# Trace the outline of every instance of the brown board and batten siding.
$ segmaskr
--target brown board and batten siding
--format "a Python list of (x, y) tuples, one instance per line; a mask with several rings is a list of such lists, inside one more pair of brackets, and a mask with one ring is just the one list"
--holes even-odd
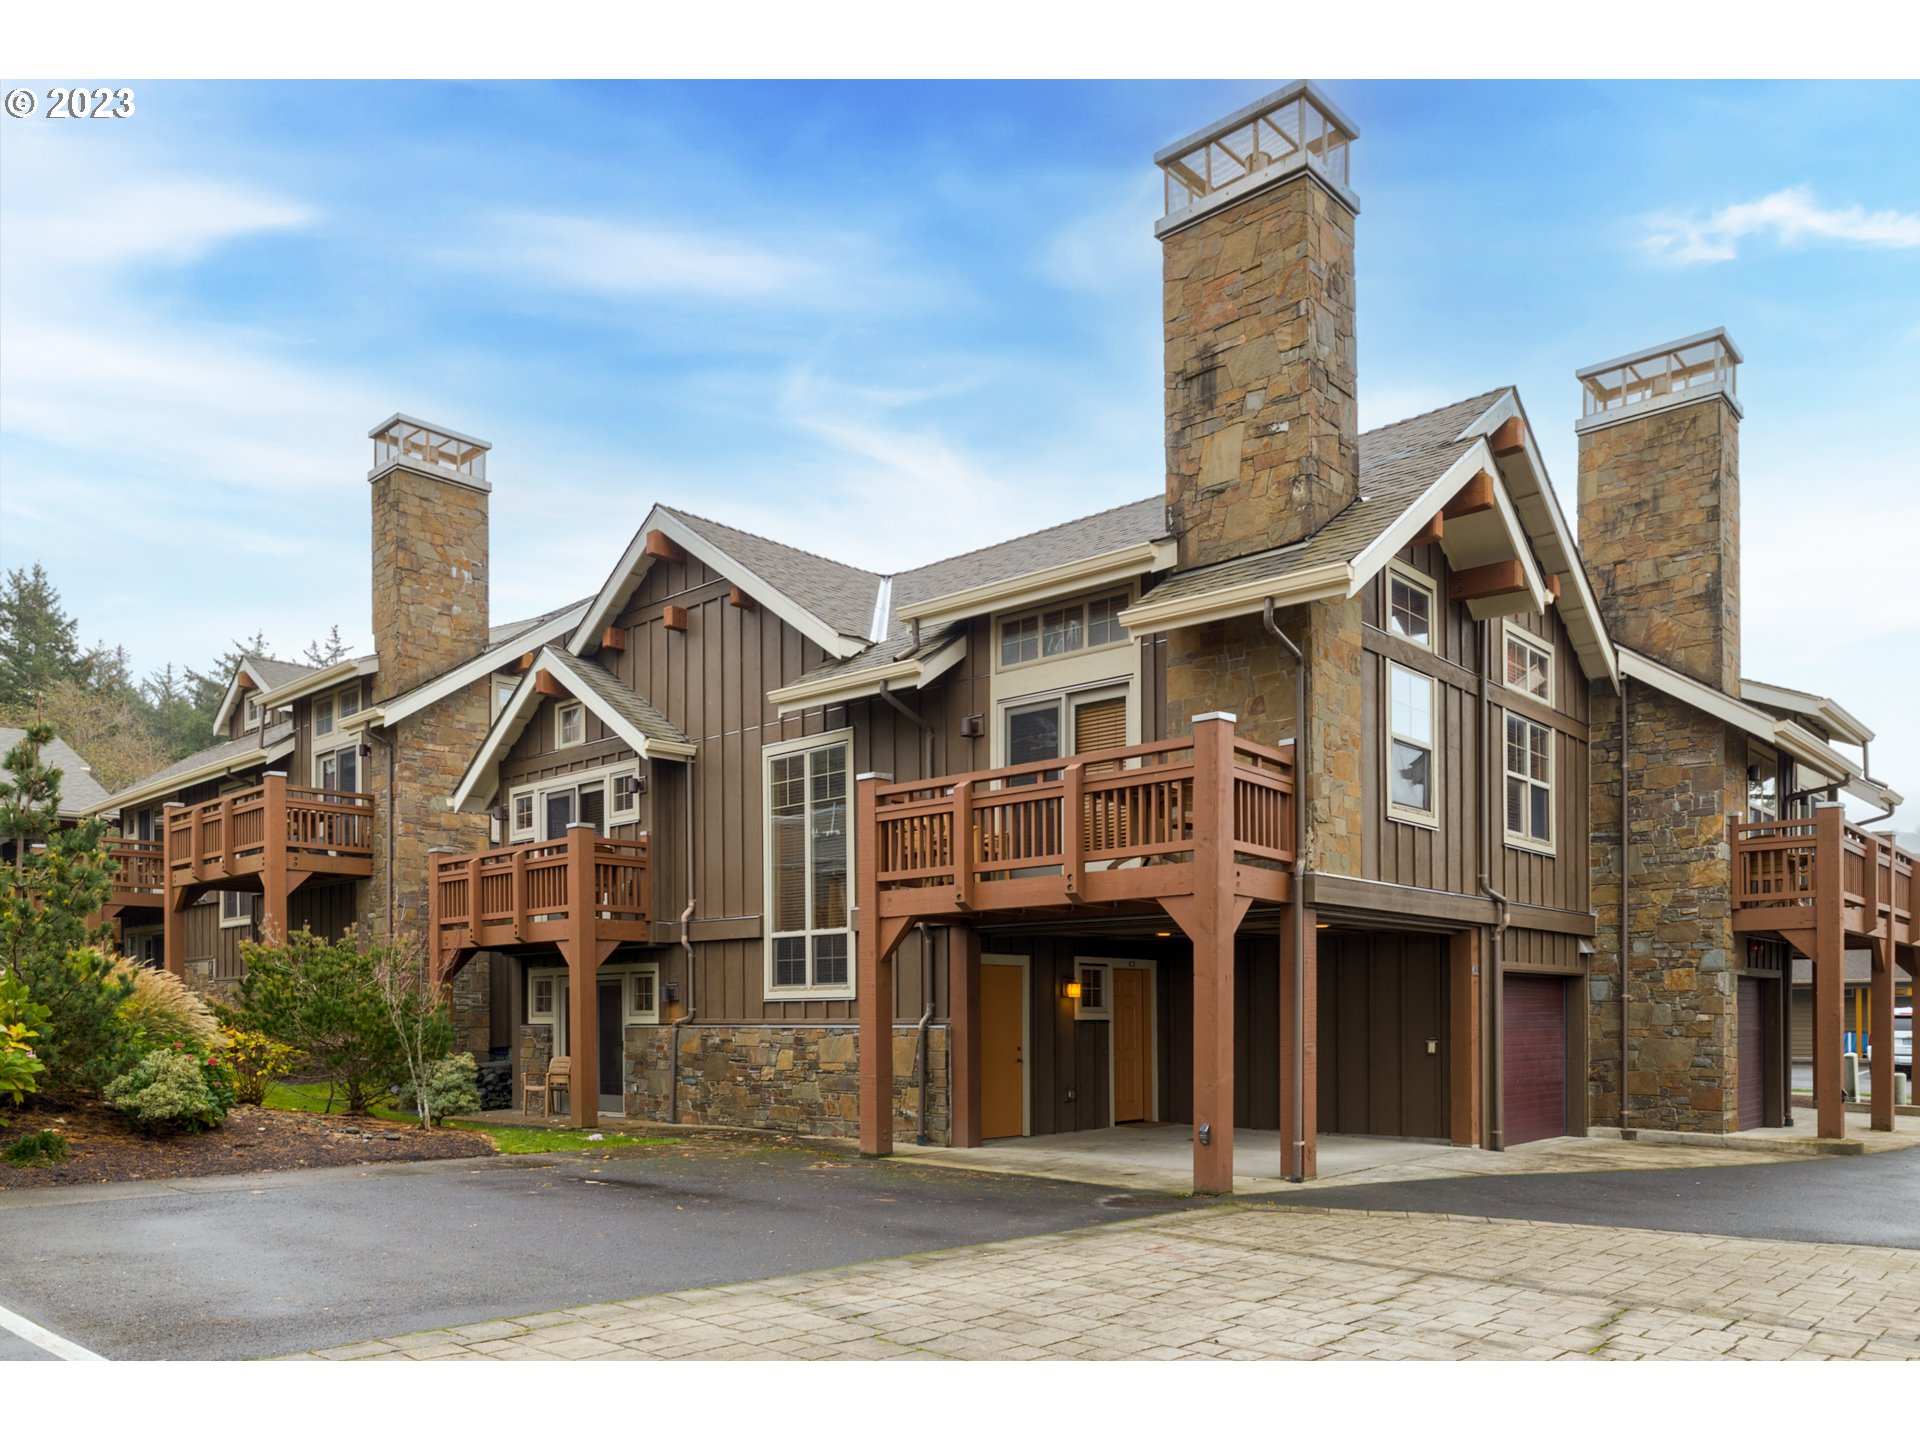
[[(246, 974), (241, 949), (242, 941), (261, 941), (256, 923), (221, 927), (221, 892), (214, 891), (183, 912), (186, 962), (212, 961), (212, 979), (234, 980)], [(358, 919), (359, 881), (329, 884), (311, 882), (292, 893), (288, 900), (288, 925), (290, 930), (309, 929), (315, 936), (339, 940)]]
[[(1401, 552), (1399, 561), (1433, 580), (1438, 601), (1432, 652), (1388, 633), (1383, 622), (1388, 571), (1363, 589), (1363, 754), (1369, 799), (1363, 827), (1363, 875), (1370, 880), (1477, 896), (1484, 828), (1490, 825), (1497, 885), (1512, 903), (1580, 914), (1588, 911), (1587, 824), (1587, 684), (1556, 608), (1504, 621), (1550, 643), (1554, 654), (1553, 706), (1510, 692), (1498, 676), (1503, 656), (1502, 621), (1478, 622), (1448, 596), (1451, 574), (1438, 546), (1415, 546)], [(1435, 756), (1439, 768), (1436, 823), (1428, 827), (1389, 819), (1387, 808), (1386, 746), (1388, 675), (1390, 664), (1433, 677), (1435, 684)], [(1507, 707), (1549, 726), (1557, 735), (1553, 778), (1555, 855), (1548, 855), (1504, 843), (1502, 742)], [(1482, 717), (1483, 674), (1490, 705)]]

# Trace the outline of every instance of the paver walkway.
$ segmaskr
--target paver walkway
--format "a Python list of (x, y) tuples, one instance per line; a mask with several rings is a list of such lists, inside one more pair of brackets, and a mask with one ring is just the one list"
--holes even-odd
[(1869, 1247), (1771, 1242), (1649, 1231), (1405, 1214), (1231, 1206), (762, 1281), (366, 1342), (295, 1358), (361, 1359), (1196, 1358), (1920, 1358), (1920, 1252)]

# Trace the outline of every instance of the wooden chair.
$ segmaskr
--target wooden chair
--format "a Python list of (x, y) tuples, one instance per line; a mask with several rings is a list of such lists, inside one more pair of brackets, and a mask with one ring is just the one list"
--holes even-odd
[(523, 1115), (527, 1113), (535, 1096), (541, 1097), (543, 1118), (553, 1115), (553, 1092), (557, 1090), (570, 1096), (571, 1057), (552, 1058), (541, 1081), (526, 1081), (523, 1086)]

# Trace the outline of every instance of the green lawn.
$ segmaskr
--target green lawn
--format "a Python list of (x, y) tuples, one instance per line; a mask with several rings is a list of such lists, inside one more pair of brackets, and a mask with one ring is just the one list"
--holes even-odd
[[(599, 1141), (587, 1138), (596, 1132), (482, 1124), (454, 1121), (447, 1127), (468, 1130), (490, 1137), (501, 1154), (533, 1154), (566, 1151), (597, 1150), (678, 1143), (674, 1137), (640, 1137), (606, 1133)], [(294, 1084), (272, 1082), (265, 1098), (265, 1108), (320, 1114), (328, 1111), (329, 1087), (325, 1082)], [(414, 1117), (397, 1111), (390, 1103), (376, 1103), (371, 1112), (375, 1118), (405, 1123)], [(345, 1109), (344, 1093), (335, 1089), (332, 1099), (332, 1113), (343, 1114)]]

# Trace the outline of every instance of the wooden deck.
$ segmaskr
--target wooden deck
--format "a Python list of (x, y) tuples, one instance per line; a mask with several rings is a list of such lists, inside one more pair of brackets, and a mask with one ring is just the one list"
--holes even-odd
[(520, 844), (471, 853), (435, 853), (430, 884), (430, 948), (438, 979), (447, 980), (477, 951), (565, 943), (581, 935), (602, 943), (651, 940), (648, 839), (609, 839), (584, 826), (573, 826), (564, 840)]
[(162, 909), (166, 899), (166, 872), (163, 841), (122, 838), (108, 841), (108, 855), (116, 867), (106, 913), (110, 919), (131, 908)]
[(222, 888), (222, 882), (259, 875), (279, 864), (293, 874), (326, 874), (371, 877), (374, 809), (370, 794), (290, 786), (284, 776), (269, 774), (260, 785), (196, 805), (171, 805), (167, 808), (165, 866), (169, 884), (176, 890), (193, 886)]

